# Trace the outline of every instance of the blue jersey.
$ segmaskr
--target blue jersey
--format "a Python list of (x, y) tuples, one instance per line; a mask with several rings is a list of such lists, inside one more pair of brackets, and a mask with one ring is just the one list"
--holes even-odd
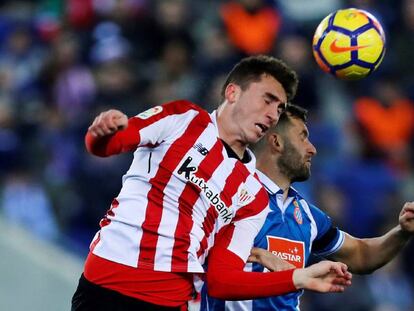
[[(270, 205), (271, 210), (261, 230), (255, 239), (254, 246), (268, 250), (278, 257), (287, 261), (299, 268), (305, 268), (311, 253), (320, 256), (327, 256), (335, 252), (342, 246), (344, 239), (344, 233), (333, 226), (330, 217), (316, 207), (310, 204), (292, 188), (289, 189), (287, 198), (283, 203), (283, 191), (265, 175), (258, 171), (259, 178), (269, 193)], [(206, 295), (206, 285), (202, 291), (201, 311), (238, 310), (252, 311), (261, 310), (299, 310), (299, 299), (304, 291), (299, 291), (280, 296), (276, 296), (262, 299), (238, 301), (227, 301), (210, 298)], [(267, 272), (269, 271), (261, 265), (248, 263), (244, 271)]]

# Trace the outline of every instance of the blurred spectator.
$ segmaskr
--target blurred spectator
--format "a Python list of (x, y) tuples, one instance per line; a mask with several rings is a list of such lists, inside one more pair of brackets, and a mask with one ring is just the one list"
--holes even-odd
[(195, 101), (198, 93), (198, 78), (196, 74), (192, 69), (192, 59), (189, 53), (189, 48), (184, 41), (175, 39), (166, 43), (165, 45), (159, 62), (153, 63), (152, 66), (147, 68), (147, 77), (152, 83), (152, 87), (149, 88), (148, 101), (153, 105), (161, 103), (177, 98), (186, 98)]
[[(336, 167), (332, 166), (324, 172), (326, 178), (343, 192), (345, 196), (345, 206), (344, 210), (346, 223), (344, 226), (350, 234), (360, 237), (368, 237), (379, 233), (380, 227), (384, 220), (390, 205), (389, 201), (389, 197), (395, 193), (398, 185), (396, 177), (390, 169), (381, 160), (369, 159), (351, 158), (338, 161)], [(359, 225), (363, 222), (364, 226)]]
[(20, 171), (16, 171), (8, 175), (3, 184), (2, 189), (2, 193), (0, 203), (0, 208), (6, 219), (12, 223), (21, 225), (31, 232), (37, 237), (44, 240), (55, 241), (59, 236), (58, 227), (56, 223), (51, 204), (43, 186), (39, 182), (35, 182), (26, 172)]
[(283, 0), (276, 0), (280, 8), (282, 15), (287, 18), (289, 23), (292, 28), (302, 27), (311, 27), (312, 23), (315, 28), (321, 19), (329, 14), (340, 8), (344, 7), (344, 2), (341, 0), (316, 0), (312, 1), (304, 0), (291, 0), (287, 1)]
[(395, 72), (398, 72), (399, 78), (401, 80), (411, 99), (414, 99), (414, 77), (412, 73), (414, 72), (414, 63), (412, 60), (412, 53), (410, 53), (414, 46), (414, 0), (403, 0), (401, 7), (401, 17), (395, 19), (397, 20), (396, 31), (390, 39), (395, 45), (390, 47), (388, 50), (392, 54), (394, 63), (393, 64)]
[(276, 47), (278, 54), (285, 61), (297, 72), (300, 80), (300, 87), (298, 88), (298, 92), (295, 98), (295, 103), (310, 110), (311, 113), (318, 108), (319, 102), (317, 95), (317, 90), (316, 81), (314, 77), (314, 72), (318, 70), (315, 65), (315, 63), (312, 58), (311, 52), (312, 52), (308, 38), (301, 35), (291, 34), (293, 35), (286, 35), (280, 39)]
[(44, 83), (49, 105), (56, 106), (67, 121), (69, 125), (75, 125), (70, 120), (77, 120), (78, 123), (85, 116), (85, 112), (91, 104), (94, 98), (95, 88), (94, 81), (89, 68), (81, 63), (80, 58), (80, 44), (75, 34), (69, 31), (62, 32), (53, 40), (51, 54), (43, 71), (42, 78)]
[(414, 299), (412, 294), (414, 291), (414, 287), (412, 282), (402, 270), (402, 267), (400, 257), (398, 257), (384, 267), (368, 277), (368, 287), (372, 296), (374, 301), (373, 304), (375, 306), (373, 310), (378, 311), (394, 311), (405, 310), (410, 311), (414, 310)]
[(269, 53), (272, 49), (279, 31), (280, 30), (281, 18), (276, 9), (270, 6), (263, 0), (236, 0), (224, 3), (221, 7), (220, 12), (230, 40), (238, 49), (247, 54), (261, 54)]
[(6, 41), (2, 48), (0, 55), (0, 92), (3, 99), (3, 104), (7, 104), (11, 106), (12, 112), (16, 117), (23, 118), (31, 111), (30, 103), (35, 102), (39, 96), (39, 92), (37, 82), (45, 57), (45, 53), (34, 40), (34, 35), (28, 24), (23, 23), (16, 23), (8, 34)]
[(92, 26), (95, 16), (93, 8), (93, 4), (94, 0), (66, 0), (67, 19), (71, 26), (80, 31), (90, 28)]
[(376, 97), (363, 97), (356, 99), (354, 107), (355, 117), (360, 126), (362, 136), (364, 139), (365, 153), (368, 155), (383, 155), (388, 162), (394, 167), (400, 170), (405, 169), (408, 164), (410, 151), (409, 144), (413, 137), (414, 131), (414, 102), (408, 99), (398, 86), (395, 79), (386, 79), (375, 82), (373, 92)]
[(309, 304), (303, 307), (301, 303), (301, 309), (311, 311), (346, 311), (350, 310), (355, 311), (375, 311), (375, 304), (370, 292), (366, 290), (367, 286), (367, 279), (363, 276), (353, 276), (352, 285), (345, 292), (338, 295), (326, 295), (308, 292), (303, 295), (308, 299), (304, 300)]

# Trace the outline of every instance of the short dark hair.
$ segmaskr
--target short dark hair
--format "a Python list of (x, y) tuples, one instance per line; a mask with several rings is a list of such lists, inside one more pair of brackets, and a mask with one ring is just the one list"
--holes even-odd
[(294, 104), (288, 103), (285, 110), (280, 116), (278, 122), (271, 131), (274, 132), (281, 134), (287, 127), (287, 126), (291, 124), (290, 118), (296, 118), (302, 120), (305, 124), (307, 121), (307, 117), (308, 111), (305, 109), (299, 106)]
[[(296, 118), (301, 120), (306, 124), (308, 111), (302, 107), (289, 103), (288, 103), (284, 112), (280, 116), (278, 123), (269, 130), (269, 133), (283, 134), (291, 123), (291, 118)], [(255, 144), (251, 146), (252, 150), (256, 153), (257, 152), (262, 151), (266, 143), (266, 138), (263, 138)]]
[(221, 94), (224, 100), (225, 89), (230, 83), (234, 83), (240, 86), (242, 90), (245, 90), (251, 82), (256, 82), (260, 80), (263, 74), (267, 74), (273, 76), (283, 87), (286, 93), (288, 102), (292, 100), (296, 94), (298, 80), (296, 72), (287, 65), (281, 60), (271, 56), (263, 55), (258, 55), (245, 58), (235, 65), (228, 75), (226, 80), (221, 90)]

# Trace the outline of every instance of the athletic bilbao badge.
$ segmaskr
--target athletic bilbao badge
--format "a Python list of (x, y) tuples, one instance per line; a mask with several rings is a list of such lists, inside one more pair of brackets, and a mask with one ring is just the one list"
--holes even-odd
[(241, 207), (244, 206), (248, 205), (250, 203), (255, 199), (255, 195), (249, 194), (246, 188), (244, 183), (241, 183), (238, 189), (237, 196), (237, 201), (238, 199), (237, 205)]

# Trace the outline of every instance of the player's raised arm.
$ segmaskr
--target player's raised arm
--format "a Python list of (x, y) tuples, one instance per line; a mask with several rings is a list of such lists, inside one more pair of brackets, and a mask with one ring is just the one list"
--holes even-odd
[(119, 110), (111, 109), (100, 113), (89, 127), (85, 139), (86, 150), (92, 154), (103, 157), (119, 153), (123, 151), (122, 141), (115, 135), (118, 131), (126, 129), (128, 126), (128, 117)]
[(101, 113), (95, 118), (93, 122), (88, 129), (88, 132), (94, 137), (102, 137), (113, 134), (117, 131), (121, 129), (125, 129), (128, 125), (128, 118), (125, 114), (118, 110), (111, 109)]
[[(200, 114), (200, 108), (192, 103), (184, 100), (180, 100), (153, 107), (133, 117), (129, 118), (119, 110), (112, 109), (99, 114), (88, 129), (85, 140), (87, 150), (91, 153), (98, 156), (104, 157), (125, 152), (134, 151), (140, 146), (150, 146), (154, 147), (170, 139), (176, 134), (182, 132), (191, 121), (194, 115)], [(203, 116), (208, 115), (204, 112)]]
[(347, 264), (352, 272), (360, 274), (365, 274), (370, 273), (383, 266), (394, 258), (402, 249), (412, 237), (414, 233), (414, 202), (408, 202), (403, 207), (399, 216), (399, 224), (385, 234), (379, 237), (362, 239), (356, 238), (346, 233), (343, 246), (335, 253), (331, 255), (332, 259), (341, 261)]

